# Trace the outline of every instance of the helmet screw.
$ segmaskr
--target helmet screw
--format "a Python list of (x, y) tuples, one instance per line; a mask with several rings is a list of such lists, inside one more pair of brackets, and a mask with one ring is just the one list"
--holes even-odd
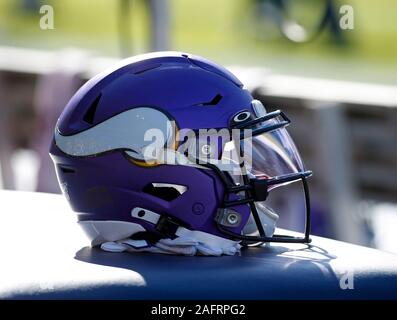
[(236, 115), (233, 119), (235, 122), (241, 122), (245, 121), (249, 119), (251, 115), (250, 112), (246, 111), (247, 112), (242, 112)]
[(228, 224), (229, 222), (232, 225), (236, 224), (238, 221), (239, 220), (237, 214), (234, 213), (230, 213), (227, 217)]
[(207, 144), (206, 144), (202, 146), (201, 150), (204, 155), (209, 155), (211, 152), (211, 146)]
[(192, 208), (192, 212), (197, 215), (201, 215), (205, 211), (205, 207), (202, 203), (198, 202), (197, 202), (193, 204)]

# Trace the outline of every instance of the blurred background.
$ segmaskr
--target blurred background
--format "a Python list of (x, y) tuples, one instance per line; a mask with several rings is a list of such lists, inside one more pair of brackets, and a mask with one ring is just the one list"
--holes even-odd
[[(59, 193), (53, 166), (48, 155), (48, 148), (57, 118), (73, 93), (88, 79), (123, 57), (156, 50), (180, 50), (204, 56), (230, 68), (270, 111), (281, 107), (293, 121), (289, 129), (308, 168), (315, 172), (310, 182), (313, 207), (313, 233), (397, 253), (397, 26), (395, 22), (397, 2), (390, 0), (371, 1), (367, 0), (216, 0), (90, 0), (82, 1), (0, 0), (0, 188), (7, 189)], [(303, 206), (296, 186), (275, 190), (269, 201), (280, 214), (279, 226), (299, 230), (303, 227)]]

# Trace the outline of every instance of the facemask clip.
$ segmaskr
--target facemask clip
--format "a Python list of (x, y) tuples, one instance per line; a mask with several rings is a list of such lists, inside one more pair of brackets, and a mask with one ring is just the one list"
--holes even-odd
[(268, 195), (268, 184), (266, 180), (260, 179), (250, 179), (249, 184), (250, 182), (251, 188), (251, 194), (255, 201), (264, 201), (267, 199)]

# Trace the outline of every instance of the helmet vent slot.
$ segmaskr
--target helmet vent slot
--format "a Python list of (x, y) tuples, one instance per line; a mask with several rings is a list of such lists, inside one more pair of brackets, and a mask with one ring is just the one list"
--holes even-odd
[(160, 67), (161, 65), (161, 63), (156, 63), (158, 64), (143, 65), (136, 68), (132, 71), (133, 74), (138, 75), (144, 73), (148, 71), (153, 70)]
[(64, 173), (75, 173), (75, 170), (69, 167), (61, 165), (58, 165), (58, 168)]
[(223, 97), (222, 95), (218, 93), (218, 94), (215, 95), (211, 101), (199, 103), (197, 104), (194, 105), (196, 106), (212, 106), (216, 105), (220, 102)]
[(99, 94), (96, 98), (92, 103), (85, 114), (83, 118), (84, 121), (90, 124), (93, 124), (95, 115), (99, 102), (101, 98), (102, 94)]
[(187, 187), (182, 185), (163, 183), (150, 183), (143, 188), (143, 192), (167, 201), (171, 201), (177, 198), (183, 194), (187, 189)]

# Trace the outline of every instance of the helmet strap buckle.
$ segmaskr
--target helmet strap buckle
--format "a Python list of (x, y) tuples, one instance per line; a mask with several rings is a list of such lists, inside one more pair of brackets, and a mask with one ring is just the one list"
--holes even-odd
[(178, 229), (180, 226), (180, 224), (170, 217), (165, 215), (161, 215), (156, 225), (156, 231), (157, 231), (161, 234), (172, 239), (176, 237), (176, 233)]

